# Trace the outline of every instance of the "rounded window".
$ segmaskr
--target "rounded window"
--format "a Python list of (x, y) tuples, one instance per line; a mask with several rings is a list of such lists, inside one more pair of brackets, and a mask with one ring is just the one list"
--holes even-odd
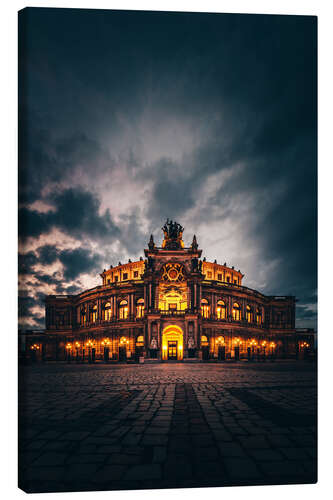
[(232, 312), (232, 316), (234, 321), (240, 321), (241, 317), (241, 312), (240, 307), (238, 303), (234, 303), (233, 306)]
[(122, 319), (127, 319), (128, 317), (128, 304), (127, 300), (122, 300), (119, 304), (119, 318)]

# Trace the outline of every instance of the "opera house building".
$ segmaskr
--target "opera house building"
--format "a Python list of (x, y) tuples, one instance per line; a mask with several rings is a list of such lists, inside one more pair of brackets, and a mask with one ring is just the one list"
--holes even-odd
[(156, 245), (151, 235), (144, 258), (105, 269), (101, 274), (102, 284), (77, 295), (50, 295), (45, 298), (46, 329), (43, 335), (27, 337), (27, 350), (38, 359), (63, 360), (82, 362), (112, 362), (197, 361), (259, 360), (263, 358), (292, 357), (303, 349), (311, 348), (307, 335), (298, 336), (295, 326), (295, 306), (296, 300), (294, 296), (268, 296), (242, 285), (244, 276), (240, 271), (226, 265), (201, 259), (202, 251), (198, 247), (195, 234), (190, 247), (185, 247), (183, 240), (183, 226), (168, 219), (163, 228), (164, 236), (161, 247)]

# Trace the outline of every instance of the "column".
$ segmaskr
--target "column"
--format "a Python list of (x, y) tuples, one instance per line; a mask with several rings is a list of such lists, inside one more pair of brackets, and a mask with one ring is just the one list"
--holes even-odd
[(192, 306), (193, 309), (197, 309), (197, 283), (194, 283), (193, 288), (194, 286), (194, 300)]
[(134, 319), (135, 315), (135, 311), (134, 298), (134, 293), (132, 293), (130, 297), (131, 301), (131, 315)]
[(99, 297), (98, 302), (98, 322), (101, 323), (102, 319), (102, 309), (101, 304), (102, 306), (102, 301)]
[(144, 304), (146, 312), (148, 311), (147, 295), (147, 287), (145, 283), (144, 288)]

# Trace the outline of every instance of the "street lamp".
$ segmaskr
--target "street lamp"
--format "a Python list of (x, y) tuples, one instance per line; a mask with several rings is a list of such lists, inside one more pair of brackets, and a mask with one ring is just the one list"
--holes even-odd
[(265, 341), (264, 340), (261, 344), (263, 348), (263, 361), (267, 360), (266, 359), (266, 346), (267, 342)]
[(104, 338), (101, 343), (101, 344), (104, 348), (104, 361), (107, 362), (109, 361), (109, 346), (111, 343), (109, 338)]
[(220, 336), (216, 339), (216, 341), (218, 348), (218, 358), (220, 361), (224, 361), (225, 359), (225, 344), (224, 337)]
[(239, 359), (240, 345), (242, 344), (242, 340), (241, 342), (240, 338), (236, 337), (233, 342), (234, 342), (235, 360), (238, 361)]
[(71, 359), (71, 355), (72, 345), (69, 341), (66, 345), (67, 357), (67, 362), (70, 363)]
[(76, 362), (80, 361), (79, 360), (79, 356), (80, 342), (76, 341), (75, 343), (76, 355)]
[(93, 342), (89, 339), (86, 343), (86, 347), (88, 348), (88, 362), (91, 363), (93, 362), (92, 355)]

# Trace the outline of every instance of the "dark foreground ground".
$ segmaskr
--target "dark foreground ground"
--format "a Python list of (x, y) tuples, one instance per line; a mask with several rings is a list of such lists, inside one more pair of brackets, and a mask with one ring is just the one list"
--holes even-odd
[(316, 482), (316, 377), (314, 364), (303, 362), (277, 362), (257, 364), (238, 363), (232, 364), (213, 364), (101, 365), (49, 364), (25, 367), (20, 370), (20, 460), (19, 487), (28, 492), (42, 492), (240, 485), (302, 483)]

